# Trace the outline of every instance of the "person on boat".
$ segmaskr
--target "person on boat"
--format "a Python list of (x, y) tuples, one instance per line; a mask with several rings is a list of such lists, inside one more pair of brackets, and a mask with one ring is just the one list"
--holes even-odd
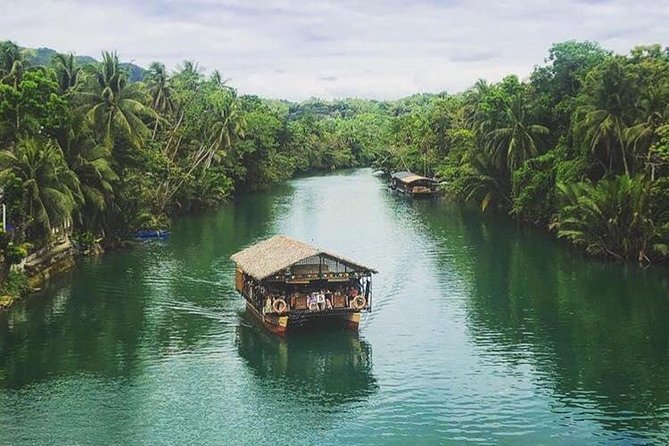
[(318, 302), (317, 293), (313, 292), (313, 293), (309, 294), (307, 298), (307, 301), (308, 309), (312, 311), (318, 309)]
[(316, 300), (318, 307), (319, 310), (323, 310), (325, 307), (325, 294), (323, 290), (321, 289), (319, 293), (316, 296)]

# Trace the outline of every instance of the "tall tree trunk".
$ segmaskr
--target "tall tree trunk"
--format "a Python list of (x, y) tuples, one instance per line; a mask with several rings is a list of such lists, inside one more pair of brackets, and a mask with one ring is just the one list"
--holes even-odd
[(153, 130), (152, 135), (152, 141), (155, 141), (155, 137), (157, 132), (158, 123), (158, 119), (156, 119)]

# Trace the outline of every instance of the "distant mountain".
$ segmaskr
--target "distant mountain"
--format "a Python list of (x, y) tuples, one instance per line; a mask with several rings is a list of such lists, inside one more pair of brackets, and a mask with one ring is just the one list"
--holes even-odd
[[(49, 66), (55, 56), (58, 52), (56, 50), (49, 48), (39, 48), (35, 49), (29, 48), (21, 48), (28, 62), (33, 65)], [(121, 63), (122, 67), (128, 70), (130, 80), (134, 82), (143, 80), (147, 72), (145, 69), (132, 63)], [(90, 56), (75, 56), (76, 62), (81, 65), (99, 62), (98, 60)]]

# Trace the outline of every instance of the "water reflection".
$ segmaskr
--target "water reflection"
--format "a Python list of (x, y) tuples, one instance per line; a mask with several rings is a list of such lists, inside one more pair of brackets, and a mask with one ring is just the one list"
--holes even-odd
[[(530, 364), (535, 368), (542, 385), (551, 389), (559, 402), (584, 418), (594, 419), (607, 429), (633, 433), (659, 441), (668, 441), (669, 399), (669, 287), (666, 270), (661, 267), (646, 270), (633, 266), (626, 267), (585, 258), (534, 230), (515, 227), (512, 222), (482, 217), (467, 211), (449, 212), (447, 225), (443, 209), (428, 204), (417, 207), (431, 233), (460, 245), (451, 247), (448, 255), (437, 260), (457, 269), (471, 287), (467, 303), (469, 329), (474, 340), (490, 360), (512, 365)], [(464, 237), (448, 236), (460, 231)]]
[(347, 330), (324, 330), (298, 334), (282, 338), (267, 332), (253, 317), (245, 313), (240, 318), (240, 323), (237, 329), (236, 343), (239, 354), (244, 360), (257, 379), (257, 386), (265, 386), (283, 392), (289, 392), (290, 396), (312, 402), (316, 401), (321, 405), (333, 407), (346, 403), (362, 401), (375, 393), (379, 388), (372, 371), (372, 347), (355, 333)]
[[(142, 278), (147, 267), (145, 262), (136, 256), (126, 256), (123, 263), (119, 263), (115, 257), (107, 260), (101, 270), (101, 259), (93, 259), (83, 264), (72, 275), (61, 278), (63, 284), (68, 284), (58, 290), (53, 298), (38, 295), (13, 307), (0, 321), (0, 387), (18, 388), (51, 378), (86, 373), (90, 373), (105, 377), (127, 376), (132, 372), (138, 362), (138, 350), (146, 315), (146, 298), (127, 298), (135, 294), (140, 296), (148, 290)], [(96, 305), (89, 305), (92, 289), (96, 295)]]

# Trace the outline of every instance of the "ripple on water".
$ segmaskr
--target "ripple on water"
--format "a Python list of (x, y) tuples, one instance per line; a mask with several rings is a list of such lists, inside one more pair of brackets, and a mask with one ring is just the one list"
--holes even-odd
[[(585, 260), (501, 218), (471, 214), (442, 203), (408, 200), (389, 193), (367, 169), (296, 180), (270, 193), (243, 195), (214, 213), (174, 220), (171, 239), (85, 261), (73, 271), (72, 280), (0, 318), (0, 429), (8, 444), (277, 444), (669, 444), (669, 377), (667, 281), (650, 272), (631, 272)], [(235, 251), (275, 233), (286, 233), (354, 258), (379, 270), (374, 279), (373, 312), (363, 318), (359, 334), (318, 332), (282, 339), (268, 334), (244, 313), (244, 304), (233, 288), (234, 267), (228, 257)]]

